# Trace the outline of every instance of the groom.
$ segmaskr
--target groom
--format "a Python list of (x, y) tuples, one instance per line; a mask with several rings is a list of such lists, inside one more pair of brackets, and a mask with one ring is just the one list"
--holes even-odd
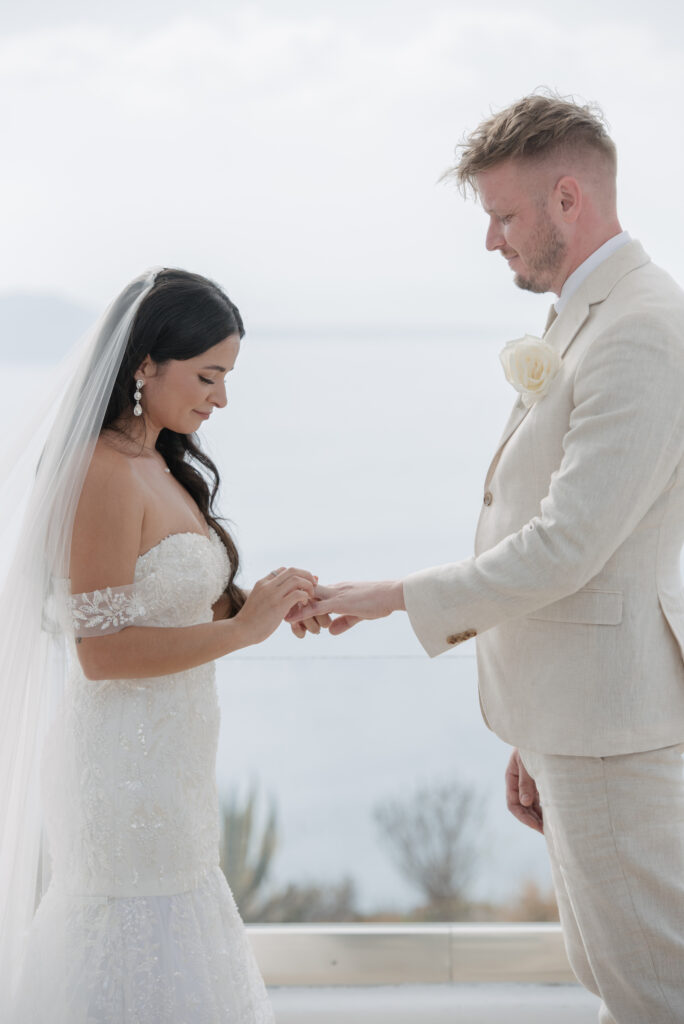
[(300, 615), (337, 613), (330, 630), (339, 634), (359, 621), (405, 609), (421, 643), (432, 657), (476, 636), (481, 705), (487, 724), (514, 749), (507, 775), (509, 809), (524, 822), (545, 832), (569, 958), (580, 981), (602, 999), (602, 1024), (673, 1024), (684, 1021), (684, 793), (681, 754), (684, 737), (684, 601), (678, 565), (684, 532), (684, 293), (620, 227), (616, 209), (616, 149), (594, 110), (551, 96), (534, 94), (483, 122), (462, 145), (458, 165), (450, 172), (463, 189), (472, 186), (488, 218), (486, 247), (506, 259), (518, 288), (556, 294), (543, 340), (527, 338), (505, 350), (506, 375), (520, 393), (487, 472), (473, 558), (418, 572), (399, 582), (342, 584), (318, 590), (319, 601)]

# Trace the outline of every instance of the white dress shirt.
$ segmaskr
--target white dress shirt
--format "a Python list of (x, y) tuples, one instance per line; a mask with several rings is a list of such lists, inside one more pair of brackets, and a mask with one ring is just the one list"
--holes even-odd
[(631, 241), (631, 237), (627, 231), (622, 231), (603, 244), (572, 272), (563, 284), (561, 292), (555, 303), (556, 314), (560, 314), (572, 295), (589, 275), (605, 260), (621, 247)]

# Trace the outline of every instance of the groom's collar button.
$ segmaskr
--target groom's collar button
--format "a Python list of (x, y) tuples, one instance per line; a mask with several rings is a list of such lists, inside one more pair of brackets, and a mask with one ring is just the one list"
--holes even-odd
[(492, 504), (493, 498), (491, 491), (487, 491), (484, 495), (483, 500), (484, 505), (488, 507)]
[(473, 638), (477, 635), (477, 631), (473, 629), (468, 629), (447, 637), (447, 643), (451, 645), (456, 645)]

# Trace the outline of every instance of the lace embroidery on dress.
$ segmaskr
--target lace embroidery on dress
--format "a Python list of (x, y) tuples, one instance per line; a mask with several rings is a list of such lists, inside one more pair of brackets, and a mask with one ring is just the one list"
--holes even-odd
[(147, 614), (145, 594), (140, 582), (118, 587), (108, 587), (91, 592), (69, 595), (68, 602), (71, 630), (76, 638), (83, 638), (111, 634), (133, 625), (143, 625)]

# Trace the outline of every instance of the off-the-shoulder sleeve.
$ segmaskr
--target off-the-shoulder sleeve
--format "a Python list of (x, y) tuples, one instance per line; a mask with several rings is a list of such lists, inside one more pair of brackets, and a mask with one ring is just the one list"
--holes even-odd
[(114, 588), (110, 587), (85, 593), (67, 595), (67, 610), (70, 630), (77, 639), (112, 634), (130, 626), (144, 625), (148, 614), (145, 597), (145, 588), (140, 582)]

